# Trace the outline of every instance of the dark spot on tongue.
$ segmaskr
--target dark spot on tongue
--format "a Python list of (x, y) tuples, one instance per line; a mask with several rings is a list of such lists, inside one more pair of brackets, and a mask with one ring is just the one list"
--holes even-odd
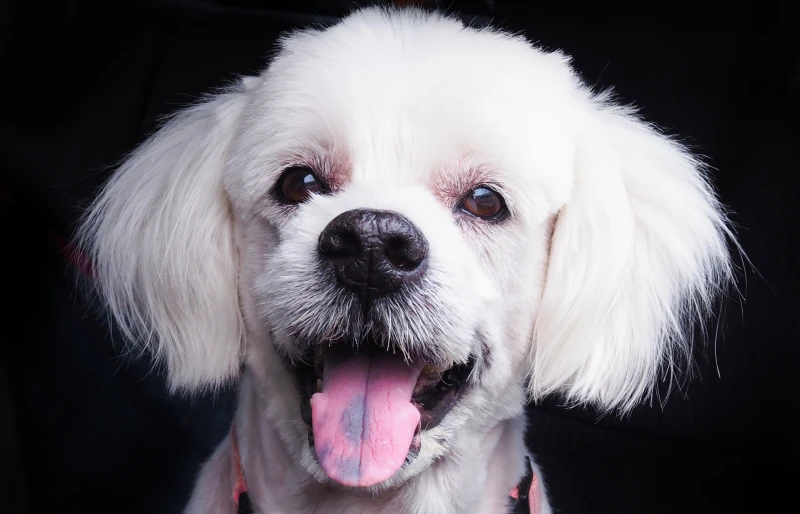
[(355, 394), (349, 402), (342, 417), (340, 430), (351, 444), (356, 445), (361, 444), (362, 438), (364, 432), (366, 397), (364, 394)]
[(360, 458), (354, 457), (345, 457), (341, 459), (339, 466), (341, 470), (341, 478), (354, 482), (359, 482), (361, 479), (361, 462)]

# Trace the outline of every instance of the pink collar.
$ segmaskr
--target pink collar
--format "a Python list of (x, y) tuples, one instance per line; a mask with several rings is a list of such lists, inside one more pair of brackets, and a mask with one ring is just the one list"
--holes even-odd
[[(526, 455), (527, 473), (518, 486), (513, 488), (509, 494), (514, 504), (513, 512), (521, 514), (540, 514), (541, 508), (541, 500), (538, 476), (533, 472), (529, 458)], [(235, 429), (231, 429), (232, 457), (232, 467), (235, 480), (232, 495), (235, 514), (254, 514), (247, 492), (247, 487), (241, 463), (241, 458)], [(527, 494), (519, 495), (520, 487), (523, 491), (527, 490)]]

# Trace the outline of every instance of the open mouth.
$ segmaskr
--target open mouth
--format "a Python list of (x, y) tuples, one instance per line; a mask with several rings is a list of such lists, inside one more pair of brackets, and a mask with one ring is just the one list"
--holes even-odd
[(371, 340), (356, 346), (348, 344), (321, 344), (310, 350), (303, 362), (293, 366), (300, 382), (302, 419), (309, 424), (309, 441), (323, 470), (332, 479), (344, 485), (355, 487), (366, 487), (383, 482), (416, 457), (421, 447), (420, 432), (437, 426), (461, 397), (475, 360), (443, 369), (423, 359), (408, 358), (394, 348), (381, 347)]

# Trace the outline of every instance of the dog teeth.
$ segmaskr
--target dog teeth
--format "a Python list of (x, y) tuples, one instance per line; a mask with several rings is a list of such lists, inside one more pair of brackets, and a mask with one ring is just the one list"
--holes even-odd
[(422, 372), (421, 373), (425, 375), (431, 375), (440, 373), (440, 372), (437, 367), (431, 364), (427, 364), (422, 368)]
[(424, 366), (416, 382), (414, 390), (412, 394), (417, 397), (432, 389), (441, 379), (442, 373), (436, 366), (429, 364)]
[(321, 379), (317, 379), (316, 384), (316, 391), (318, 392), (322, 392), (323, 381)]

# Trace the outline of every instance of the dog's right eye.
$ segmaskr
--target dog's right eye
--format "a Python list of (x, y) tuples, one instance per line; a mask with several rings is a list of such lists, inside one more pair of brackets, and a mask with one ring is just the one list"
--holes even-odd
[(314, 172), (310, 168), (299, 166), (287, 168), (281, 176), (277, 184), (275, 191), (278, 198), (285, 203), (297, 204), (305, 201), (313, 194), (325, 193), (326, 189), (322, 181), (318, 179)]

